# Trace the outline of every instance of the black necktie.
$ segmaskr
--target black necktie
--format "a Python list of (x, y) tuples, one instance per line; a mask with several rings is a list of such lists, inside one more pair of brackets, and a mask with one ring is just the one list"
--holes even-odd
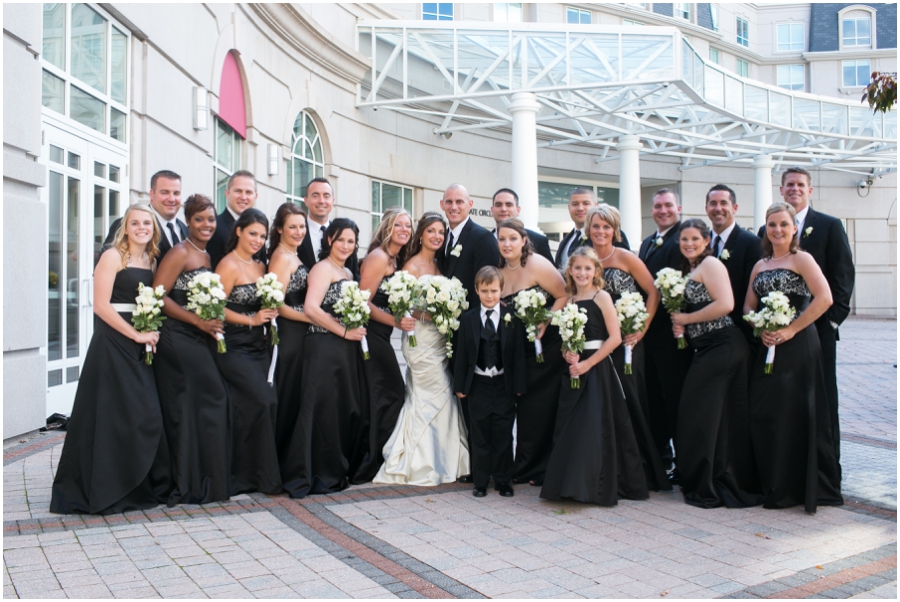
[(484, 327), (486, 335), (486, 339), (485, 343), (487, 343), (485, 360), (487, 364), (484, 368), (489, 368), (496, 367), (497, 363), (497, 358), (494, 357), (494, 349), (493, 342), (496, 335), (496, 330), (491, 316), (493, 312), (492, 308), (485, 311), (485, 318)]
[(326, 231), (326, 227), (323, 225), (319, 228), (321, 234), (324, 238), (324, 235)]
[(720, 254), (720, 244), (722, 241), (721, 235), (717, 235), (714, 240), (713, 245), (713, 251), (715, 256), (718, 257)]
[(450, 235), (450, 237), (449, 235), (447, 250), (448, 252), (452, 251), (452, 250), (454, 246), (454, 236), (451, 230)]
[(172, 223), (170, 222), (166, 224), (166, 225), (171, 234), (172, 246), (176, 245), (180, 242), (179, 238), (176, 233), (176, 231)]

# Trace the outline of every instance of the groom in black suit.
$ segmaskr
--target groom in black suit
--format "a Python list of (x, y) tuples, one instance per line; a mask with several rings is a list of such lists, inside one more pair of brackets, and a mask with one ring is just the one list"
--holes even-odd
[[(594, 190), (587, 188), (577, 188), (570, 193), (568, 208), (571, 220), (575, 223), (575, 228), (564, 236), (557, 249), (556, 255), (553, 261), (559, 271), (563, 271), (572, 252), (580, 246), (591, 246), (588, 229), (589, 225), (585, 223), (588, 212), (597, 205)], [(625, 233), (621, 232), (622, 240), (614, 242), (613, 246), (630, 250), (630, 245)]]
[[(795, 209), (800, 248), (811, 254), (821, 269), (829, 285), (833, 301), (832, 305), (815, 323), (821, 346), (835, 452), (839, 461), (840, 433), (838, 407), (839, 403), (836, 376), (836, 343), (839, 339), (839, 326), (850, 314), (850, 301), (855, 279), (855, 269), (847, 235), (839, 219), (816, 211), (808, 203), (813, 190), (810, 172), (800, 167), (790, 167), (782, 174), (780, 192), (784, 200)], [(765, 224), (759, 230), (760, 237), (765, 236)]]
[[(181, 196), (181, 176), (172, 171), (162, 170), (151, 176), (150, 205), (160, 229), (159, 254), (157, 260), (158, 264), (172, 247), (187, 238), (188, 232), (186, 224), (176, 217), (182, 205)], [(101, 249), (106, 250), (114, 243), (116, 233), (121, 223), (121, 218), (117, 218), (111, 225), (107, 236)]]
[[(516, 192), (508, 188), (502, 188), (493, 195), (491, 213), (497, 227), (504, 220), (518, 217), (520, 213), (519, 199)], [(544, 257), (553, 264), (554, 259), (549, 246), (548, 238), (543, 234), (526, 228), (527, 235), (534, 248), (535, 253)], [(496, 226), (492, 233), (497, 239), (497, 231)]]
[[(298, 249), (298, 256), (303, 264), (309, 270), (319, 261), (318, 257), (326, 230), (331, 224), (330, 216), (335, 202), (332, 186), (328, 180), (322, 177), (312, 179), (307, 186), (304, 202), (307, 209), (306, 225), (307, 233)], [(353, 252), (346, 262), (346, 267), (350, 269), (355, 279), (359, 280), (358, 254)]]
[(225, 253), (225, 248), (231, 236), (236, 221), (245, 210), (253, 207), (258, 196), (255, 176), (248, 170), (239, 170), (229, 177), (225, 189), (226, 207), (217, 217), (217, 224), (215, 232), (207, 245), (207, 248), (213, 271)]

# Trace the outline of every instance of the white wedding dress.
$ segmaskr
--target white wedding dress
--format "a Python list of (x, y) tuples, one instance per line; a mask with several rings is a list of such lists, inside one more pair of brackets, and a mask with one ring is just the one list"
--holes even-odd
[[(402, 352), (407, 363), (405, 402), (393, 432), (382, 451), (386, 460), (372, 482), (380, 484), (401, 484), (432, 486), (455, 481), (460, 476), (470, 474), (470, 462), (465, 424), (458, 400), (453, 393), (447, 370), (446, 339), (431, 323), (417, 322), (415, 328), (417, 346), (410, 348), (407, 337), (403, 337)], [(423, 283), (430, 279), (430, 274), (419, 278)]]

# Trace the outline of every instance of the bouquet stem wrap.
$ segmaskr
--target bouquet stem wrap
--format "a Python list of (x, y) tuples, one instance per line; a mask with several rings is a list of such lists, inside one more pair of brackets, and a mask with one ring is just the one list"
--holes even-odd
[(145, 365), (152, 365), (153, 357), (152, 348), (150, 344), (145, 344)]
[(775, 345), (768, 348), (765, 363), (764, 370), (764, 374), (769, 375), (773, 373), (774, 360), (776, 347)]
[(633, 373), (632, 362), (633, 346), (629, 345), (625, 345), (624, 350), (624, 374), (629, 375)]
[(220, 333), (216, 333), (217, 346), (217, 350), (219, 354), (224, 353), (227, 351), (225, 342), (224, 338), (224, 334)]
[(676, 337), (677, 339), (677, 347), (679, 350), (686, 349), (688, 345), (686, 339), (685, 339), (683, 334), (681, 334)]
[(536, 363), (544, 363), (544, 359), (541, 340), (536, 338), (535, 337), (534, 344), (536, 356)]
[(363, 351), (364, 359), (369, 361), (370, 357), (369, 349), (368, 345), (367, 340), (365, 336), (363, 336), (360, 342)]
[(270, 386), (274, 386), (274, 379), (275, 371), (277, 363), (278, 355), (278, 347), (277, 344), (274, 348), (267, 376), (267, 382)]
[[(413, 348), (417, 346), (417, 342), (415, 332), (406, 332), (407, 339), (409, 347)], [(410, 311), (406, 311), (403, 316), (406, 318), (411, 318), (412, 316)]]

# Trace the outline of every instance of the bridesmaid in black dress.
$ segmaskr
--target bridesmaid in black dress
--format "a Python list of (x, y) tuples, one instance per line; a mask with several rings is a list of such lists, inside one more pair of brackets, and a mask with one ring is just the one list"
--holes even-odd
[[(594, 251), (588, 247), (579, 247), (569, 258), (566, 270), (566, 290), (572, 302), (586, 310), (588, 319), (584, 330), (586, 342), (584, 351), (580, 355), (568, 352), (564, 355), (569, 369), (556, 376), (561, 382), (559, 407), (553, 439), (554, 443), (540, 497), (550, 500), (568, 499), (605, 506), (615, 506), (619, 499), (641, 500), (650, 497), (640, 453), (632, 426), (623, 391), (609, 355), (621, 342), (619, 324), (611, 297), (603, 290), (602, 267)], [(570, 377), (580, 377), (580, 387), (574, 390), (570, 384)]]
[(751, 472), (743, 467), (733, 467), (733, 463), (745, 455), (730, 453), (728, 434), (730, 416), (746, 416), (747, 396), (746, 376), (749, 350), (745, 338), (729, 317), (734, 304), (727, 268), (711, 253), (709, 228), (699, 218), (682, 221), (679, 232), (679, 243), (684, 262), (682, 272), (690, 274), (685, 290), (687, 305), (685, 313), (671, 313), (674, 336), (686, 334), (694, 353), (681, 396), (677, 421), (677, 452), (681, 489), (686, 503), (703, 508), (726, 506), (732, 508), (759, 505), (762, 499), (746, 492), (747, 483), (739, 483), (735, 475)]
[(412, 332), (416, 321), (411, 317), (393, 316), (388, 305), (388, 296), (380, 287), (407, 259), (409, 243), (412, 235), (412, 222), (409, 213), (401, 207), (393, 207), (386, 210), (381, 221), (374, 234), (367, 254), (360, 268), (360, 288), (370, 292), (369, 304), (371, 311), (367, 339), (370, 349), (370, 359), (364, 362), (369, 401), (368, 416), (368, 430), (365, 456), (352, 484), (370, 482), (374, 478), (384, 461), (383, 449), (393, 431), (404, 402), (404, 383), (397, 358), (390, 339), (394, 328), (398, 326), (405, 332)]
[(155, 349), (160, 336), (156, 332), (138, 333), (132, 325), (131, 318), (140, 283), (151, 287), (160, 236), (156, 220), (148, 205), (132, 205), (126, 211), (112, 247), (102, 254), (94, 271), (94, 333), (82, 368), (67, 434), (52, 489), (50, 511), (56, 513), (112, 514), (151, 508), (165, 501), (170, 487), (168, 452), (153, 370), (144, 362), (145, 344)]
[[(642, 261), (633, 252), (615, 247), (614, 243), (621, 242), (622, 238), (620, 229), (621, 219), (617, 209), (606, 204), (602, 204), (588, 211), (586, 222), (592, 246), (603, 267), (604, 290), (609, 293), (615, 305), (623, 293), (639, 292), (644, 297), (648, 315), (644, 331), (623, 335), (623, 343), (612, 352), (611, 357), (624, 392), (635, 435), (637, 439), (649, 488), (655, 491), (670, 491), (672, 487), (654, 442), (649, 421), (649, 412), (645, 379), (643, 338), (659, 306), (660, 293), (653, 284), (654, 279)], [(632, 346), (632, 374), (625, 374), (625, 345)]]
[[(544, 362), (538, 364), (534, 344), (526, 339), (525, 354), (526, 358), (527, 392), (516, 399), (516, 443), (513, 481), (517, 483), (529, 482), (536, 487), (542, 485), (552, 447), (554, 427), (560, 393), (558, 375), (564, 370), (558, 329), (548, 323), (539, 328), (538, 336), (541, 340)], [(522, 290), (533, 289), (542, 292), (547, 299), (546, 306), (553, 311), (560, 309), (566, 304), (565, 282), (553, 264), (545, 258), (533, 253), (533, 246), (521, 221), (514, 218), (499, 223), (497, 233), (504, 284), (502, 302), (515, 314), (515, 295)], [(513, 319), (516, 327), (525, 330), (525, 325), (521, 320)]]
[(193, 312), (186, 309), (189, 283), (196, 274), (211, 271), (206, 246), (216, 228), (215, 207), (207, 197), (195, 193), (183, 205), (188, 228), (188, 238), (173, 247), (166, 255), (154, 279), (154, 286), (162, 285), (168, 292), (163, 311), (168, 318), (162, 327), (154, 366), (154, 370), (170, 453), (174, 489), (168, 499), (169, 507), (180, 503), (201, 504), (225, 500), (229, 498), (230, 441), (229, 436), (230, 417), (227, 388), (213, 358), (216, 351), (215, 336), (224, 332), (223, 323), (217, 320), (202, 320)]
[(257, 258), (264, 249), (269, 226), (267, 218), (260, 210), (250, 208), (244, 211), (237, 220), (221, 259), (216, 268), (228, 299), (225, 311), (225, 341), (228, 352), (215, 355), (218, 367), (228, 385), (232, 416), (231, 429), (231, 444), (232, 454), (230, 488), (231, 495), (250, 492), (280, 493), (282, 489), (276, 446), (275, 429), (278, 400), (275, 389), (267, 381), (271, 357), (267, 325), (277, 314), (277, 309), (262, 309), (256, 283), (266, 272), (266, 266)]
[(275, 437), (284, 488), (291, 489), (292, 485), (286, 480), (284, 475), (296, 472), (291, 469), (294, 458), (288, 453), (291, 437), (298, 418), (301, 404), (302, 367), (304, 344), (310, 321), (303, 311), (307, 287), (308, 270), (299, 259), (297, 251), (307, 233), (305, 216), (301, 208), (290, 201), (279, 206), (270, 232), (269, 245), (269, 271), (276, 274), (285, 291), (284, 305), (278, 309), (277, 329), (279, 337), (274, 381), (278, 402), (276, 418)]
[[(773, 332), (763, 330), (761, 337), (763, 344), (752, 367), (750, 383), (751, 437), (766, 508), (784, 508), (803, 504), (807, 513), (815, 513), (817, 506), (836, 506), (844, 504), (840, 489), (840, 468), (834, 449), (826, 394), (821, 348), (814, 322), (831, 306), (832, 298), (828, 283), (813, 257), (799, 248), (795, 211), (790, 205), (778, 202), (770, 206), (766, 214), (766, 229), (763, 241), (763, 258), (754, 267), (743, 309), (745, 313), (758, 310), (761, 298), (774, 291), (780, 291), (788, 297), (797, 314), (791, 325)], [(772, 375), (763, 374), (768, 347), (776, 348)]]
[(304, 310), (312, 322), (306, 337), (305, 348), (316, 352), (303, 353), (302, 373), (315, 376), (302, 379), (300, 413), (291, 439), (288, 453), (294, 460), (291, 472), (285, 471), (284, 478), (287, 492), (293, 497), (302, 498), (311, 493), (333, 493), (345, 489), (358, 470), (365, 450), (362, 444), (365, 436), (364, 412), (368, 402), (362, 351), (360, 342), (367, 332), (365, 328), (346, 329), (336, 318), (332, 307), (340, 298), (342, 283), (353, 280), (352, 273), (343, 265), (357, 250), (358, 228), (354, 222), (346, 218), (339, 218), (332, 221), (324, 235), (318, 263), (310, 270)]

